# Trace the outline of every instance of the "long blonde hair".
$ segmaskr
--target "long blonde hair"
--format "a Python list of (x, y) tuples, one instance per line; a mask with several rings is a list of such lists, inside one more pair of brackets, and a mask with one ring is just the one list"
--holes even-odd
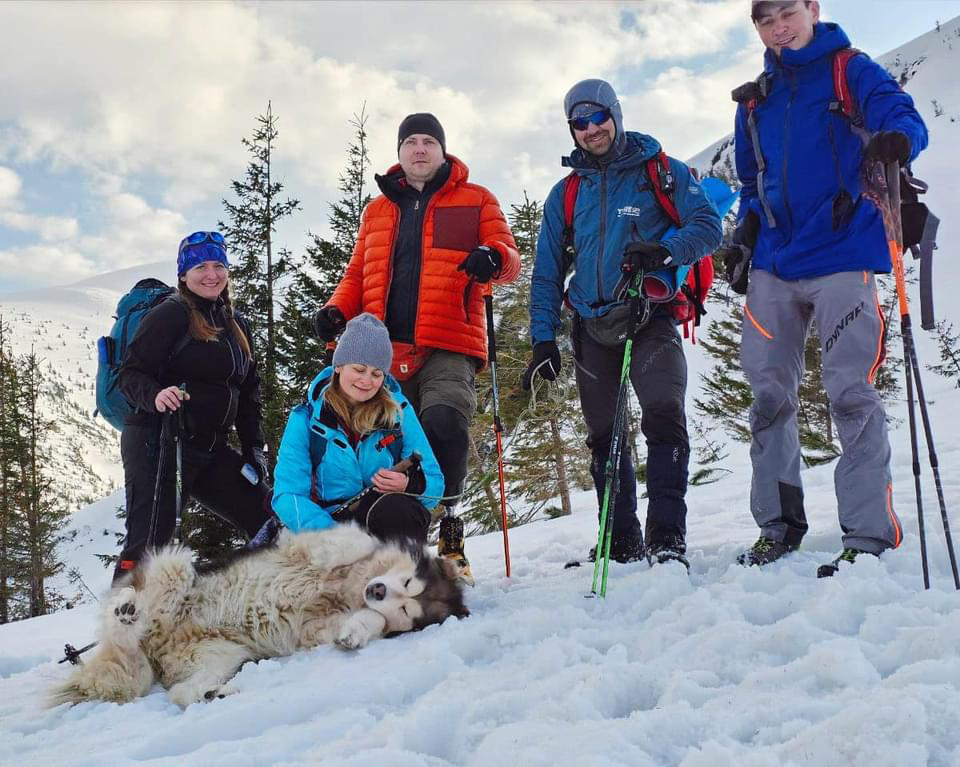
[[(190, 310), (189, 321), (189, 332), (192, 338), (201, 341), (213, 341), (219, 339), (221, 330), (210, 323), (198, 307), (195, 294), (187, 288), (185, 281), (181, 279), (178, 285), (178, 292), (187, 304)], [(224, 311), (231, 333), (243, 352), (248, 358), (252, 358), (252, 351), (248, 340), (235, 318), (235, 314), (230, 293), (229, 277), (227, 283), (220, 295), (224, 305)]]
[(341, 386), (339, 372), (334, 371), (330, 384), (324, 392), (324, 399), (340, 420), (357, 435), (371, 432), (378, 428), (392, 428), (396, 423), (400, 408), (388, 389), (385, 380), (377, 392), (371, 399), (364, 402), (354, 402), (347, 397)]

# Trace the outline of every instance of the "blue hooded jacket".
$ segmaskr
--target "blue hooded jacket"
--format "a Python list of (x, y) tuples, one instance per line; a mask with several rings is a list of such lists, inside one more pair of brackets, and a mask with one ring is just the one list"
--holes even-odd
[[(421, 468), (427, 484), (419, 499), (427, 509), (434, 507), (444, 491), (444, 479), (438, 463), (413, 408), (401, 392), (399, 385), (392, 376), (386, 375), (384, 384), (400, 407), (400, 417), (394, 429), (379, 429), (363, 436), (355, 448), (330, 411), (323, 407), (323, 397), (334, 369), (329, 366), (319, 373), (308, 388), (307, 402), (291, 410), (278, 453), (272, 508), (284, 525), (293, 531), (325, 529), (336, 524), (331, 515), (343, 502), (372, 485), (372, 477), (380, 468), (389, 468), (395, 463), (391, 451), (377, 444), (386, 436), (399, 433), (402, 441), (401, 459), (417, 451), (422, 457)], [(312, 428), (325, 442), (323, 460), (313, 469), (310, 451), (310, 432)], [(318, 498), (326, 502), (318, 503), (311, 497), (314, 489)]]
[[(761, 151), (767, 165), (763, 188), (777, 225), (770, 228), (758, 198), (756, 160), (747, 123), (747, 110), (741, 104), (736, 115), (735, 152), (737, 171), (743, 185), (738, 218), (741, 222), (749, 210), (759, 215), (761, 227), (753, 253), (752, 267), (765, 270), (783, 279), (807, 278), (846, 271), (890, 272), (891, 263), (881, 215), (875, 204), (863, 195), (862, 166), (863, 142), (844, 115), (827, 110), (836, 97), (833, 81), (833, 53), (851, 45), (843, 30), (834, 23), (817, 23), (811, 43), (799, 50), (783, 49), (779, 58), (769, 48), (765, 55), (765, 72), (769, 78), (768, 95), (754, 109)], [(927, 145), (927, 130), (911, 99), (883, 68), (864, 55), (852, 57), (847, 66), (847, 80), (867, 131), (896, 130), (907, 136), (911, 147), (911, 160)], [(835, 217), (834, 202), (845, 189), (854, 204), (847, 216)]]
[[(676, 230), (658, 203), (644, 164), (661, 150), (660, 144), (652, 136), (626, 131), (622, 152), (608, 164), (602, 165), (589, 153), (577, 148), (564, 162), (581, 176), (574, 212), (575, 271), (568, 285), (569, 300), (576, 312), (583, 317), (601, 316), (623, 300), (623, 276), (621, 269), (625, 246), (632, 241), (659, 241), (670, 253), (676, 266), (691, 265), (717, 247), (721, 238), (721, 221), (715, 206), (682, 162), (668, 157), (675, 180), (674, 202), (684, 225)], [(553, 339), (562, 323), (561, 310), (566, 274), (569, 268), (564, 251), (564, 183), (563, 179), (552, 188), (545, 203), (531, 285), (531, 335), (533, 344)]]

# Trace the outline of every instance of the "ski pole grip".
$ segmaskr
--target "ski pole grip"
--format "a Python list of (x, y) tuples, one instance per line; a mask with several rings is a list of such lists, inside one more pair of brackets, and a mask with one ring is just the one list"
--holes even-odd
[(492, 295), (486, 294), (484, 297), (488, 343), (488, 361), (496, 363), (496, 348), (494, 328), (493, 313)]

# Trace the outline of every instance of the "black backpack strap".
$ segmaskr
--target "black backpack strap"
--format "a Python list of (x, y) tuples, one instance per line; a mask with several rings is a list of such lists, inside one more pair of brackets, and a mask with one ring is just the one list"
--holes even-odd
[(765, 72), (755, 80), (744, 84), (733, 90), (731, 98), (744, 108), (746, 115), (746, 123), (752, 146), (758, 171), (756, 177), (757, 195), (764, 213), (769, 228), (776, 228), (776, 221), (769, 203), (766, 197), (764, 183), (767, 166), (761, 149), (758, 130), (755, 115), (755, 108), (766, 99), (769, 92), (772, 77)]

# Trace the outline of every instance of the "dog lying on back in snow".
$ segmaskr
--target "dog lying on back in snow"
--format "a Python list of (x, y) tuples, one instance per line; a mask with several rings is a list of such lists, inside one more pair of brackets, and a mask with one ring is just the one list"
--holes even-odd
[(244, 554), (223, 566), (204, 573), (193, 566), (188, 549), (169, 547), (158, 552), (130, 574), (127, 584), (113, 590), (103, 610), (95, 655), (55, 690), (51, 704), (99, 700), (127, 702), (146, 694), (157, 680), (167, 689), (171, 700), (181, 706), (229, 694), (226, 684), (246, 661), (283, 656), (328, 642), (346, 650), (360, 649), (376, 637), (418, 630), (452, 616), (469, 616), (456, 570), (449, 560), (429, 556), (423, 548), (379, 541), (351, 523), (328, 530), (295, 534), (283, 531), (276, 544)]

